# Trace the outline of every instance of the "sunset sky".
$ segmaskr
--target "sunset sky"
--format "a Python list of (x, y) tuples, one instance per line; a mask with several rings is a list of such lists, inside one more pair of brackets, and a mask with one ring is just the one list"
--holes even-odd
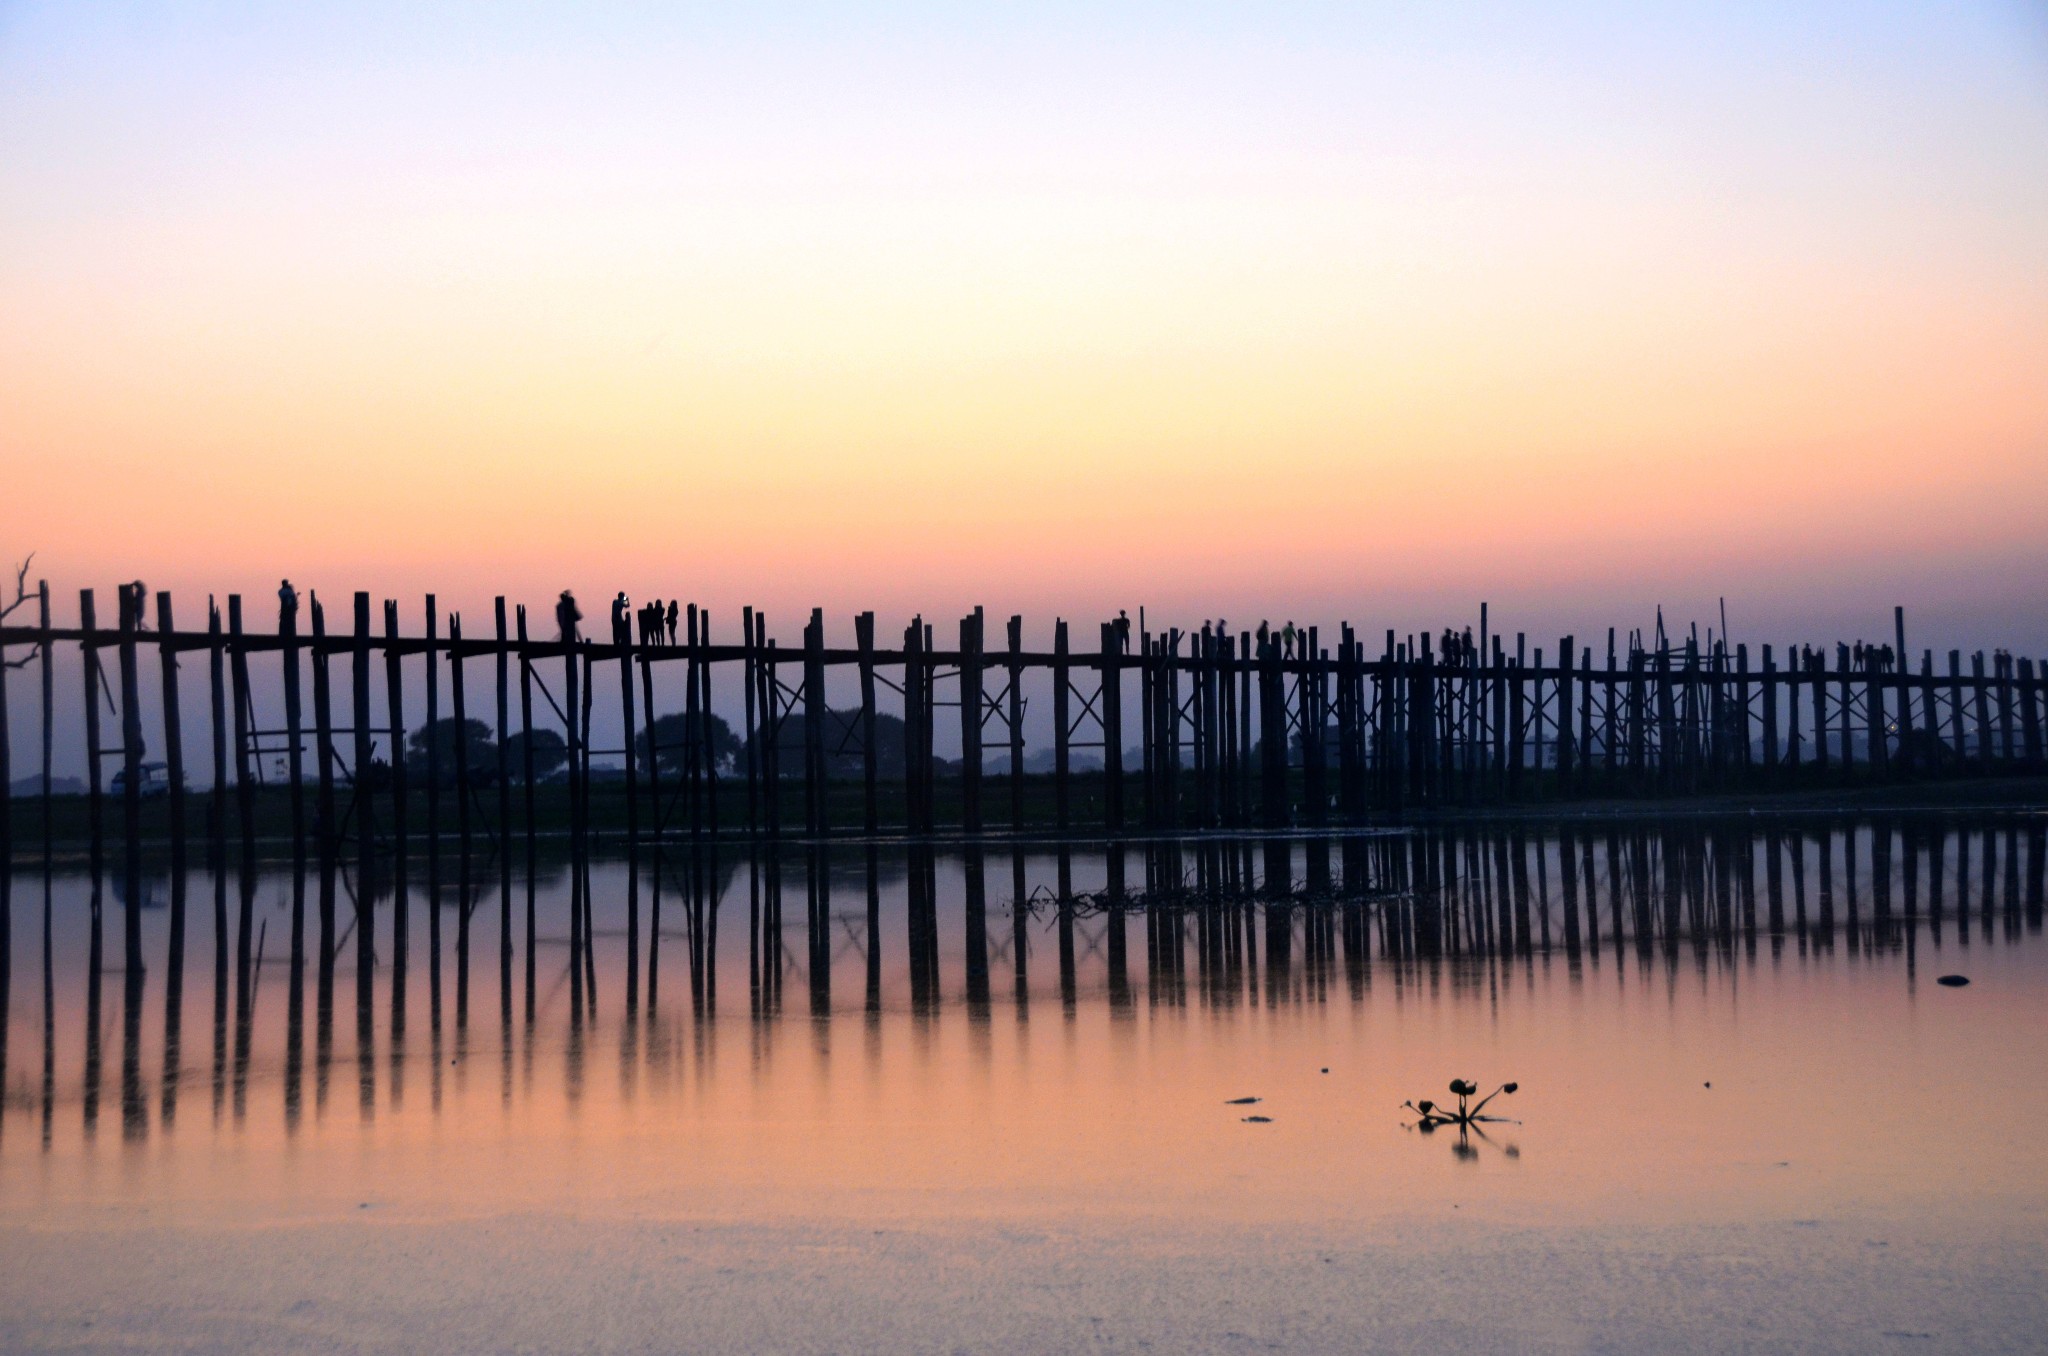
[(1719, 596), (1754, 640), (1884, 634), (1897, 601), (1927, 644), (2048, 645), (2048, 12), (2017, 1), (1950, 5), (973, 6), (9, 5), (0, 8), (0, 554), (34, 551), (61, 598), (135, 576), (182, 593), (360, 588), (480, 610), (491, 596), (683, 594), (731, 619), (756, 602), (792, 626), (810, 605), (949, 619), (968, 607), (1092, 621), (1122, 606), (1183, 622), (1290, 616), (1409, 628), (1467, 620), (1479, 601), (1547, 636), (1645, 623), (1654, 604), (1706, 621)]

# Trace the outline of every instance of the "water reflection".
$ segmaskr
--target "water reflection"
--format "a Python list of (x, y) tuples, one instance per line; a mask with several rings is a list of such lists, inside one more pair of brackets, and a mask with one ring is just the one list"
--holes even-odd
[[(30, 1117), (49, 1146), (61, 1106), (73, 1105), (87, 1141), (98, 1133), (109, 1041), (118, 1040), (121, 1137), (132, 1142), (175, 1127), (197, 1055), (183, 1037), (188, 955), (188, 898), (211, 889), (211, 1106), (216, 1126), (277, 1114), (287, 1133), (330, 1114), (334, 1068), (353, 1058), (357, 1115), (403, 1114), (423, 1073), (433, 1109), (480, 1048), (490, 1052), (503, 1105), (531, 1089), (537, 1052), (561, 1058), (570, 1102), (583, 1095), (595, 1051), (615, 1042), (622, 1089), (672, 1081), (679, 1061), (706, 1060), (720, 1019), (745, 1022), (756, 1059), (771, 1053), (778, 1026), (805, 1022), (822, 1050), (839, 1022), (863, 1024), (871, 1057), (882, 1017), (902, 1012), (922, 1023), (1075, 1022), (1095, 1008), (1124, 1023), (1149, 1010), (1193, 1008), (1215, 1013), (1364, 1002), (1375, 985), (1486, 999), (1517, 971), (1558, 966), (1572, 985), (1892, 957), (1911, 986), (1926, 955), (2021, 943), (2042, 930), (2048, 820), (2018, 816), (1990, 819), (1600, 821), (1460, 826), (1337, 838), (938, 848), (865, 844), (752, 853), (723, 845), (613, 860), (479, 864), (462, 851), (447, 890), (434, 846), (417, 909), (404, 862), (297, 861), (280, 871), (174, 871), (122, 887), (114, 896), (137, 926), (117, 964), (105, 953), (103, 880), (91, 874), (15, 875), (0, 883), (0, 1151), (19, 1153)], [(18, 935), (35, 930), (40, 962), (39, 1081), (7, 1057), (33, 1003), (14, 982)], [(471, 952), (494, 947), (495, 1023), (471, 1030)], [(720, 1011), (719, 975), (746, 978), (744, 1012)], [(121, 980), (119, 1033), (105, 1010), (107, 978)], [(40, 919), (16, 917), (15, 899), (40, 896)], [(785, 894), (802, 890), (804, 913), (784, 915)], [(355, 1021), (337, 1031), (337, 986)], [(444, 966), (452, 968), (453, 1006), (443, 1009)]]

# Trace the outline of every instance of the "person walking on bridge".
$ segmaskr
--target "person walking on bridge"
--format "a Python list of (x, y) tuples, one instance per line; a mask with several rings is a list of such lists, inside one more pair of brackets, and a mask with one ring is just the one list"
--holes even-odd
[(572, 592), (566, 589), (561, 591), (555, 611), (561, 640), (565, 643), (573, 644), (580, 638), (578, 629), (582, 616)]

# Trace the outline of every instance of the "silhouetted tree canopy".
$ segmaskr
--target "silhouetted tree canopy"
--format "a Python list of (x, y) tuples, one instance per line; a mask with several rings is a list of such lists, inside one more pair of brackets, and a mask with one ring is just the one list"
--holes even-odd
[[(828, 775), (835, 779), (850, 780), (862, 777), (864, 764), (861, 749), (861, 713), (857, 710), (828, 710), (824, 713), (823, 732)], [(775, 741), (775, 754), (770, 775), (795, 778), (804, 775), (804, 721), (801, 709), (783, 719)], [(904, 724), (900, 717), (878, 712), (876, 716), (876, 744), (878, 776), (899, 779), (904, 775)], [(767, 733), (765, 726), (756, 733), (764, 768), (769, 766)], [(744, 755), (743, 744), (737, 753)]]
[[(659, 749), (659, 769), (665, 775), (680, 775), (685, 769), (686, 742), (694, 745), (704, 726), (704, 713), (689, 714), (673, 712), (657, 717), (652, 728), (655, 746)], [(708, 727), (714, 764), (722, 771), (730, 769), (744, 746), (725, 720), (715, 713), (710, 713)], [(644, 770), (648, 765), (649, 731), (643, 730), (636, 737), (636, 754), (639, 766)]]
[(546, 779), (567, 765), (567, 746), (562, 735), (550, 729), (537, 728), (511, 734), (506, 741), (509, 775), (515, 783), (524, 781), (526, 748), (529, 741), (532, 745), (534, 775), (537, 782)]
[(429, 774), (429, 752), (438, 748), (440, 781), (443, 786), (455, 785), (458, 769), (458, 747), (466, 743), (470, 780), (472, 786), (494, 784), (496, 779), (496, 746), (491, 728), (485, 722), (473, 718), (463, 722), (447, 717), (414, 731), (408, 739), (406, 766), (408, 778), (424, 780)]

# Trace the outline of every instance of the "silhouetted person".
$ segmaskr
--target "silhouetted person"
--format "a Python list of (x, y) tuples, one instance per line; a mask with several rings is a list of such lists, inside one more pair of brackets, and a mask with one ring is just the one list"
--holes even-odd
[(1118, 618), (1115, 624), (1116, 632), (1122, 652), (1127, 654), (1130, 650), (1130, 620), (1126, 610), (1120, 609)]
[(1467, 626), (1462, 635), (1460, 648), (1461, 654), (1461, 661), (1468, 661), (1477, 656), (1474, 639), (1471, 628)]
[(1297, 635), (1296, 627), (1290, 618), (1285, 624), (1282, 633), (1283, 657), (1289, 658), (1293, 656)]
[(289, 627), (295, 630), (298, 607), (298, 594), (288, 579), (284, 579), (278, 591), (279, 607), (279, 623), (280, 631)]
[(673, 648), (678, 642), (678, 626), (680, 614), (680, 603), (673, 599), (669, 602), (666, 614), (666, 624), (668, 643)]
[(146, 589), (144, 582), (138, 579), (126, 586), (127, 601), (126, 605), (133, 620), (134, 629), (138, 631), (148, 630), (147, 625), (144, 604)]
[(556, 614), (561, 640), (566, 643), (574, 643), (579, 637), (578, 629), (582, 616), (571, 591), (563, 590), (560, 594), (556, 608)]
[(611, 604), (611, 621), (614, 644), (624, 645), (630, 642), (630, 632), (627, 618), (629, 603), (624, 591), (619, 591)]

